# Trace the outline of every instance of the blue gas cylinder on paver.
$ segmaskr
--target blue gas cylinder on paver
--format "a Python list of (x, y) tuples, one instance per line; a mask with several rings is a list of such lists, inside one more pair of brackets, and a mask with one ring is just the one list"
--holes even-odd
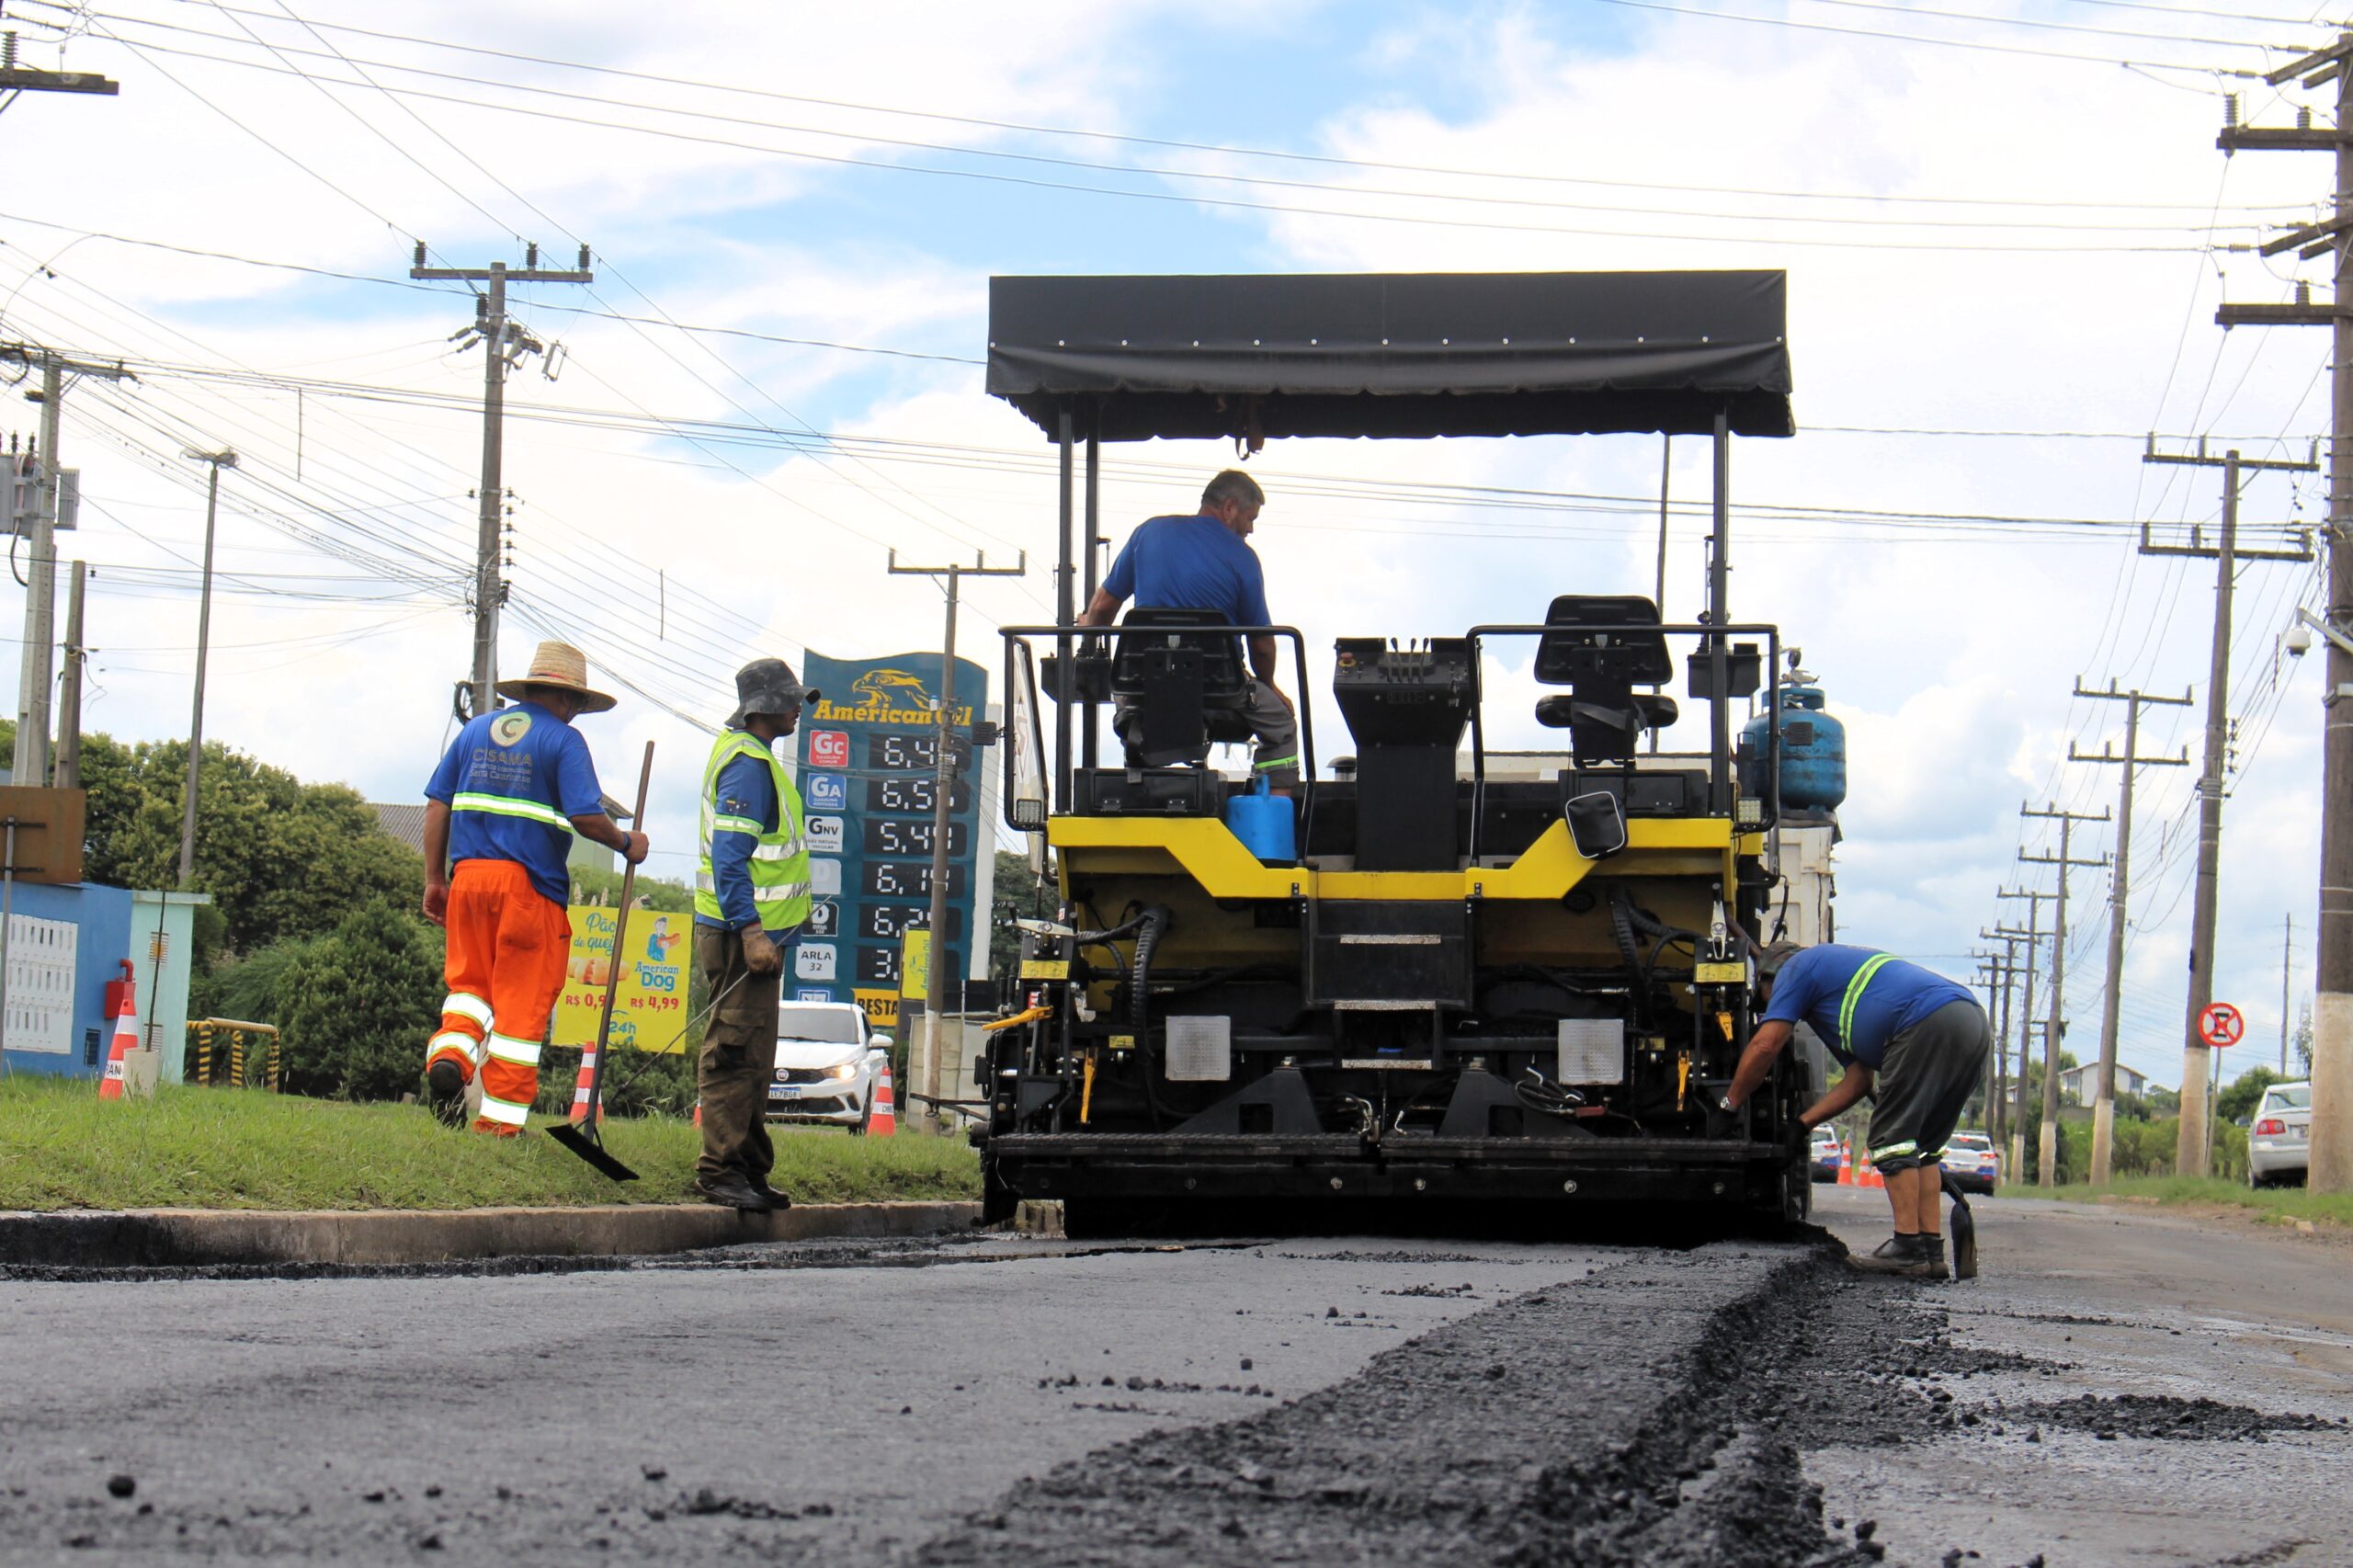
[(1229, 798), (1224, 810), (1224, 823), (1247, 850), (1263, 862), (1290, 863), (1296, 860), (1296, 824), (1293, 802), (1289, 797), (1270, 794), (1268, 777), (1262, 772), (1256, 776), (1255, 790)]
[[(1779, 770), (1780, 803), (1785, 810), (1831, 810), (1842, 803), (1847, 790), (1844, 724), (1825, 711), (1824, 690), (1802, 672), (1792, 672), (1792, 677), (1778, 688), (1779, 720), (1781, 731)], [(1743, 790), (1762, 795), (1774, 713), (1761, 711), (1744, 726), (1741, 740)]]

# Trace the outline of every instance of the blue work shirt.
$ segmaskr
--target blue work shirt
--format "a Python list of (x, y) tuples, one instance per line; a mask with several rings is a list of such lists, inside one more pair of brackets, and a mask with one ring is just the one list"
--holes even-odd
[(523, 701), (477, 717), (465, 724), (425, 787), (426, 798), (451, 806), (450, 859), (504, 859), (524, 866), (537, 892), (562, 906), (569, 900), (568, 854), (574, 835), (567, 819), (604, 813), (603, 797), (585, 742), (567, 722), (536, 702)]
[(1221, 611), (1235, 625), (1271, 625), (1265, 597), (1262, 566), (1252, 548), (1212, 516), (1164, 516), (1147, 520), (1132, 533), (1100, 585), (1116, 601), (1132, 600), (1136, 608)]
[(1773, 981), (1770, 1000), (1762, 1021), (1807, 1022), (1842, 1064), (1859, 1063), (1876, 1072), (1893, 1038), (1953, 1001), (1976, 1002), (1971, 991), (1920, 966), (1895, 958), (1883, 964), (1870, 976), (1854, 1011), (1852, 1040), (1843, 1037), (1838, 1025), (1847, 989), (1859, 969), (1877, 954), (1875, 949), (1827, 943), (1805, 949), (1787, 960)]
[[(735, 931), (759, 924), (748, 867), (759, 839), (755, 835), (721, 828), (713, 832), (710, 852), (713, 876), (722, 917), (715, 921), (698, 914), (697, 923)], [(778, 827), (779, 805), (771, 770), (761, 757), (746, 754), (732, 757), (722, 768), (713, 790), (716, 814), (755, 820), (771, 833)], [(774, 933), (780, 941), (788, 933)]]

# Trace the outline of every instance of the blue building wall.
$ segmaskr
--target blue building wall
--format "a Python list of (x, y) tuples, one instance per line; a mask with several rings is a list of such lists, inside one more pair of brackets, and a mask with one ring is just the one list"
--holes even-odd
[[(0, 1051), (0, 1064), (6, 1071), (94, 1077), (103, 1069), (111, 1021), (104, 1016), (104, 986), (121, 974), (120, 960), (131, 955), (132, 893), (128, 890), (88, 884), (56, 886), (19, 882), (13, 889), (12, 913), (41, 919), (75, 922), (79, 928), (76, 949), (74, 1026), (69, 1051), (63, 1055), (21, 1051)], [(88, 1041), (91, 1030), (97, 1030), (95, 1054)]]

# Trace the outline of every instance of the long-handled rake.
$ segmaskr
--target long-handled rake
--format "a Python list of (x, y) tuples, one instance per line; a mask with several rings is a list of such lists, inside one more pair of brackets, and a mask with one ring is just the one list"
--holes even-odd
[[(547, 1130), (551, 1137), (611, 1179), (620, 1182), (636, 1181), (639, 1175), (606, 1150), (601, 1142), (602, 1091), (612, 1020), (633, 892), (635, 864), (627, 860), (616, 916), (614, 934), (588, 1090), (586, 1114), (580, 1122), (552, 1124)], [(632, 823), (643, 823), (654, 746), (650, 740), (645, 746)]]

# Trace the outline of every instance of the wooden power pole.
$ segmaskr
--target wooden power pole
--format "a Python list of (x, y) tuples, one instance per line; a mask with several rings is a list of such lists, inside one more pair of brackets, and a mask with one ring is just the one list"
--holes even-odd
[(417, 243), (411, 278), (487, 283), (487, 289), (478, 293), (475, 322), (454, 335), (461, 350), (481, 343), (485, 348), (482, 466), (478, 491), (478, 528), (472, 661), (469, 684), (472, 715), (486, 713), (495, 708), (496, 647), (499, 617), (506, 594), (502, 564), (504, 383), (508, 371), (529, 354), (543, 351), (543, 346), (527, 330), (507, 317), (506, 289), (509, 283), (592, 283), (588, 245), (581, 244), (575, 269), (540, 269), (536, 244), (528, 246), (526, 267), (515, 269), (496, 262), (483, 269), (426, 267), (426, 244)]
[(2140, 766), (2188, 766), (2186, 750), (2179, 757), (2146, 757), (2138, 752), (2141, 710), (2146, 705), (2189, 706), (2193, 698), (2188, 693), (2177, 698), (2119, 690), (2113, 679), (2106, 690), (2087, 689), (2078, 678), (2074, 694), (2080, 699), (2122, 701), (2127, 705), (2126, 740), (2120, 756), (2105, 741), (2099, 753), (2086, 753), (2070, 744), (2070, 760), (2120, 765), (2120, 778), (2110, 896), (2110, 914), (2099, 1065), (2094, 1113), (2090, 1181), (2096, 1187), (2106, 1187), (2112, 1174), (2115, 1075), (2119, 1042), (2122, 971), (2128, 915), (2130, 858), (2135, 778)]
[(2097, 815), (2070, 812), (2052, 804), (2039, 811), (2022, 805), (2021, 816), (2059, 822), (2059, 853), (2055, 856), (2018, 856), (2023, 864), (2050, 864), (2058, 868), (2052, 958), (2049, 1012), (2044, 1036), (2041, 1119), (2039, 1130), (2037, 1158), (2037, 1184), (2046, 1188), (2057, 1186), (2057, 1057), (2065, 1032), (2064, 1002), (2068, 895), (2070, 869), (2105, 867), (2108, 858), (2086, 859), (2070, 857), (2072, 830), (2078, 822), (2107, 822), (2109, 814), (2105, 809)]

